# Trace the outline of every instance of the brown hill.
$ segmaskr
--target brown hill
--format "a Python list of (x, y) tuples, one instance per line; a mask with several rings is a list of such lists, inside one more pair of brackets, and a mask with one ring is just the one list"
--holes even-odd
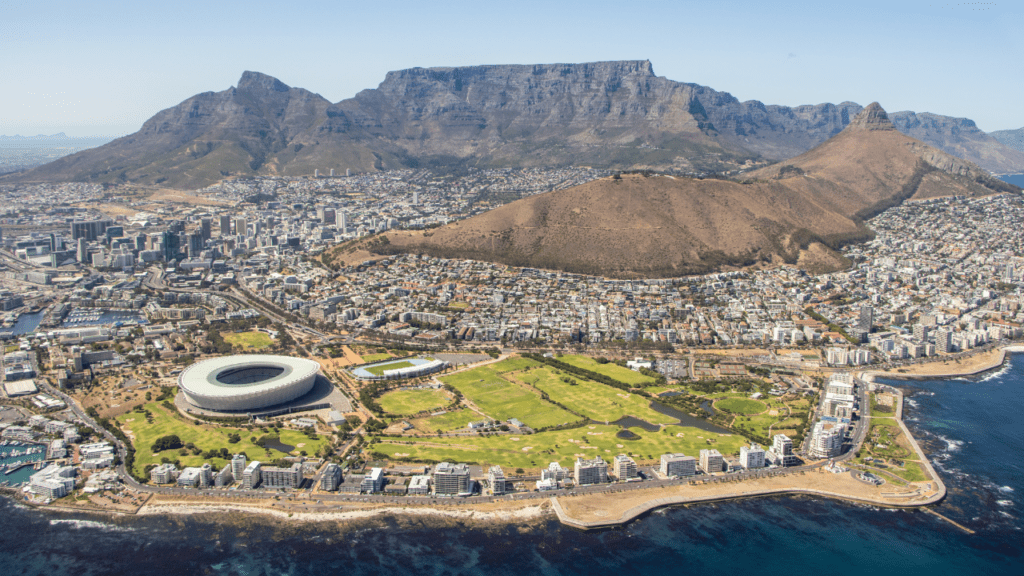
[[(835, 250), (844, 243), (871, 237), (861, 220), (906, 199), (951, 195), (980, 195), (1019, 190), (993, 178), (977, 166), (930, 147), (896, 131), (879, 104), (872, 104), (857, 116), (844, 131), (818, 147), (786, 163), (756, 171), (746, 182), (636, 175), (607, 178), (565, 190), (530, 197), (445, 227), (423, 232), (395, 232), (369, 239), (364, 245), (377, 254), (411, 252), (620, 277), (659, 277), (701, 273), (733, 266), (749, 266), (787, 261), (817, 270), (838, 269), (846, 264)], [(346, 259), (342, 252), (329, 256), (339, 263)]]

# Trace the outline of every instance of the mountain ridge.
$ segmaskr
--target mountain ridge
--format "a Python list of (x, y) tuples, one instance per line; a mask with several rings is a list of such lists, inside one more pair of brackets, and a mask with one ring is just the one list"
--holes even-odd
[[(649, 60), (571, 64), (497, 65), (408, 69), (388, 72), (379, 86), (336, 103), (303, 88), (290, 87), (272, 76), (246, 70), (235, 86), (219, 92), (202, 92), (154, 115), (135, 133), (23, 173), (6, 176), (6, 181), (54, 181), (133, 182), (183, 188), (198, 188), (231, 176), (312, 174), (314, 169), (345, 168), (363, 171), (408, 167), (589, 165), (619, 169), (651, 168), (691, 173), (732, 171), (797, 156), (842, 131), (863, 108), (851, 102), (790, 107), (739, 100), (726, 92), (656, 76)], [(1024, 152), (1013, 150), (961, 120), (922, 113), (894, 113), (897, 126), (995, 172), (1024, 171)]]

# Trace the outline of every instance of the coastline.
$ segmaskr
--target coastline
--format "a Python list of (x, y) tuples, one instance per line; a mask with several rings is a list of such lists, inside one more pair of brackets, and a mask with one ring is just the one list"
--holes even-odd
[[(984, 352), (988, 357), (958, 369), (947, 360), (940, 363), (939, 361), (929, 362), (916, 366), (917, 370), (909, 369), (905, 372), (891, 371), (865, 371), (860, 374), (861, 379), (873, 383), (875, 378), (883, 378), (895, 380), (925, 380), (973, 376), (999, 368), (1005, 364), (1007, 354), (1024, 352), (1024, 344), (1008, 344), (990, 351)], [(944, 368), (948, 366), (953, 369), (932, 371), (928, 368)]]
[[(465, 522), (494, 523), (525, 523), (554, 515), (565, 525), (584, 530), (605, 528), (625, 524), (659, 508), (751, 498), (794, 495), (813, 496), (888, 508), (913, 508), (931, 505), (942, 500), (946, 493), (945, 485), (904, 422), (900, 409), (896, 420), (930, 476), (930, 480), (908, 484), (902, 492), (889, 483), (872, 492), (865, 492), (863, 483), (845, 480), (850, 474), (832, 474), (819, 467), (815, 469), (783, 473), (774, 477), (739, 481), (726, 477), (713, 477), (706, 482), (698, 481), (687, 485), (658, 486), (596, 494), (556, 495), (546, 499), (518, 502), (513, 500), (484, 504), (439, 507), (419, 503), (331, 507), (302, 500), (261, 506), (224, 497), (205, 502), (191, 497), (154, 497), (133, 512), (120, 510), (55, 505), (37, 507), (57, 511), (125, 515), (255, 514), (279, 520), (305, 522), (338, 522), (357, 521), (386, 516), (407, 516)], [(996, 369), (1005, 364), (1008, 353), (1024, 352), (1024, 344), (1011, 344), (984, 352), (988, 357), (958, 370), (924, 374), (868, 371), (860, 375), (866, 382), (874, 382), (876, 378), (911, 380), (952, 378), (975, 375)], [(822, 478), (827, 478), (831, 486), (822, 485)], [(902, 391), (899, 403), (902, 408)]]

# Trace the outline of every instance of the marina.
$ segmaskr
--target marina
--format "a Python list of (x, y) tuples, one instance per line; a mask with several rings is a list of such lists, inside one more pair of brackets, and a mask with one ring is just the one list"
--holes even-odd
[(38, 444), (6, 440), (0, 443), (0, 486), (16, 486), (28, 481), (30, 476), (43, 467), (46, 454), (46, 447)]

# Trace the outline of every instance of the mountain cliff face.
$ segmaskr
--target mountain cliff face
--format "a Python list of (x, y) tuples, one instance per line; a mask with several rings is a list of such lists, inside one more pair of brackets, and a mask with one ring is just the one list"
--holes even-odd
[(988, 134), (1004, 145), (1019, 151), (1024, 152), (1024, 128), (1020, 128), (1015, 130), (1004, 130), (992, 132)]
[[(429, 231), (398, 231), (364, 241), (365, 248), (380, 254), (411, 252), (451, 258), (465, 258), (618, 277), (662, 277), (709, 272), (733, 266), (756, 266), (790, 262), (818, 271), (839, 269), (846, 264), (836, 250), (844, 243), (871, 237), (861, 221), (907, 199), (952, 195), (983, 195), (1020, 190), (993, 178), (982, 168), (899, 133), (880, 106), (873, 103), (851, 119), (843, 131), (814, 149), (788, 161), (749, 173), (744, 181), (629, 175), (604, 179), (564, 190), (528, 197), (474, 217)], [(365, 258), (364, 253), (347, 254), (337, 251), (324, 259), (334, 264)]]
[[(363, 171), (403, 167), (592, 165), (615, 168), (651, 168), (690, 171), (729, 171), (756, 161), (775, 161), (799, 155), (842, 131), (862, 109), (852, 102), (792, 107), (765, 105), (756, 101), (741, 102), (726, 92), (656, 76), (648, 60), (575, 64), (477, 66), (453, 68), (417, 68), (389, 73), (379, 87), (334, 104), (320, 96), (259, 73), (245, 72), (234, 89), (200, 94), (155, 115), (137, 133), (24, 173), (8, 176), (6, 180), (49, 181), (141, 182), (181, 188), (200, 187), (230, 176), (260, 174), (311, 174), (315, 168)], [(897, 127), (925, 142), (997, 172), (1024, 172), (1024, 154), (1006, 147), (975, 128), (971, 121), (926, 114), (898, 113), (893, 116)]]

